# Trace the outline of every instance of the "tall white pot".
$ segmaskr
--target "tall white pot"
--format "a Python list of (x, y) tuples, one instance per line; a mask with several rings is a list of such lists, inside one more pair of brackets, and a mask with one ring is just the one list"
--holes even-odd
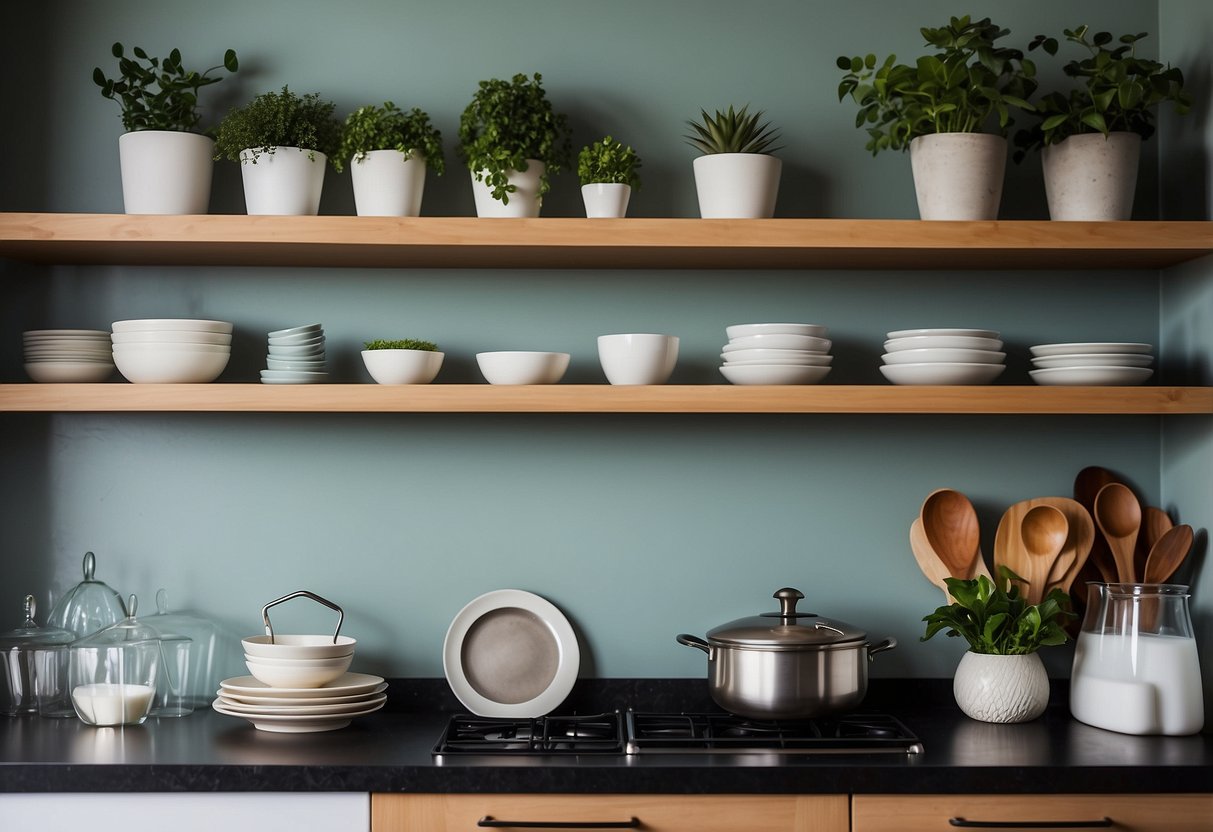
[(586, 210), (587, 218), (625, 218), (630, 197), (631, 189), (630, 185), (619, 183), (593, 183), (581, 186), (581, 191)]
[(1112, 132), (1106, 138), (1100, 133), (1073, 135), (1055, 145), (1044, 146), (1041, 156), (1046, 194), (1051, 220), (1084, 221), (1127, 220), (1131, 217), (1142, 137), (1132, 132)]
[(719, 153), (700, 156), (694, 160), (693, 166), (701, 218), (771, 218), (774, 214), (781, 172), (781, 161), (772, 155), (749, 153)]
[(208, 212), (212, 178), (214, 140), (200, 134), (186, 132), (145, 130), (125, 133), (119, 137), (120, 164), (125, 214), (204, 214)]
[(309, 151), (296, 147), (280, 146), (259, 154), (255, 158), (251, 149), (244, 149), (240, 155), (242, 176), (247, 213), (251, 215), (314, 215), (318, 213), (325, 172), (326, 156), (318, 151)]
[(475, 171), (470, 171), (477, 215), (477, 217), (507, 217), (518, 218), (539, 217), (542, 201), (539, 195), (540, 180), (545, 168), (544, 163), (537, 160), (528, 159), (526, 171), (508, 171), (507, 181), (518, 189), (508, 195), (510, 203), (506, 204), (493, 198), (491, 188), (483, 181), (477, 179)]
[(920, 217), (924, 220), (995, 220), (998, 216), (1004, 179), (1008, 146), (1005, 137), (991, 134), (971, 133), (940, 133), (917, 137), (910, 142), (910, 157)]
[(1014, 723), (1030, 721), (1040, 716), (1047, 707), (1050, 687), (1046, 671), (1037, 653), (1022, 655), (999, 655), (979, 654), (969, 651), (963, 656), (954, 676), (954, 696), (963, 713), (974, 719), (994, 723)]
[(362, 216), (419, 216), (424, 190), (426, 171), (426, 161), (424, 156), (414, 151), (406, 160), (403, 152), (389, 149), (369, 151), (360, 159), (351, 158), (350, 167), (357, 215)]

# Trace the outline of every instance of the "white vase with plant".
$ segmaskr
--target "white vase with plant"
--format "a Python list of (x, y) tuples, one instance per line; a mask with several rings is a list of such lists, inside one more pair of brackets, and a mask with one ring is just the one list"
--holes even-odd
[(444, 355), (433, 342), (414, 339), (376, 340), (365, 343), (361, 354), (367, 371), (376, 382), (383, 385), (427, 384), (435, 378), (442, 365)]
[(582, 148), (578, 156), (578, 173), (587, 218), (625, 218), (631, 193), (640, 188), (640, 178), (636, 171), (641, 165), (641, 160), (630, 146), (626, 146), (609, 136)]
[(760, 122), (764, 112), (748, 113), (748, 104), (737, 111), (731, 105), (726, 113), (717, 109), (713, 117), (702, 109), (700, 121), (687, 121), (693, 134), (685, 136), (688, 143), (703, 154), (694, 160), (693, 165), (700, 215), (704, 218), (769, 218), (774, 215), (781, 173), (781, 161), (772, 154), (780, 148), (772, 146), (779, 136), (767, 123)]
[(419, 216), (423, 197), (427, 168), (442, 176), (444, 165), (440, 132), (432, 125), (427, 114), (417, 107), (406, 113), (389, 101), (381, 107), (366, 105), (349, 114), (343, 126), (341, 144), (333, 160), (333, 167), (340, 173), (347, 162), (350, 166), (356, 211), (359, 216)]

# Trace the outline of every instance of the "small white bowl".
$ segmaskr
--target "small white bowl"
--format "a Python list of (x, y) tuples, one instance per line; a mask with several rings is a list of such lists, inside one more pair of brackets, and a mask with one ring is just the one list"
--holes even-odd
[(357, 644), (356, 639), (346, 636), (337, 636), (335, 643), (333, 636), (317, 635), (276, 634), (271, 644), (271, 636), (261, 635), (244, 638), (242, 642), (245, 654), (256, 657), (284, 659), (314, 659), (337, 658), (353, 653)]
[(1044, 369), (1111, 366), (1122, 367), (1149, 367), (1153, 362), (1153, 356), (1148, 354), (1079, 354), (1032, 358), (1033, 367)]
[(352, 655), (337, 660), (336, 664), (324, 667), (292, 666), (283, 666), (268, 663), (272, 660), (257, 658), (246, 658), (245, 663), (251, 673), (256, 679), (273, 688), (316, 688), (321, 687), (341, 677), (352, 662)]
[(903, 350), (887, 353), (881, 357), (886, 364), (928, 363), (936, 362), (1000, 364), (1005, 362), (1006, 352), (978, 350), (939, 348), (941, 349), (917, 349)]
[(307, 337), (317, 334), (321, 334), (323, 330), (322, 324), (312, 324), (308, 325), (302, 325), (269, 332), (267, 338), (278, 338), (287, 337), (295, 335), (304, 335)]
[(251, 662), (272, 667), (327, 670), (337, 668), (347, 669), (352, 661), (353, 650), (340, 656), (325, 658), (274, 658), (245, 654), (246, 663)]
[(554, 384), (560, 381), (567, 369), (570, 358), (569, 353), (523, 351), (497, 351), (476, 354), (476, 358), (480, 369), (485, 378), (490, 384), (505, 385)]
[(140, 343), (180, 343), (218, 345), (224, 346), (231, 345), (232, 334), (181, 330), (144, 330), (146, 331), (116, 332), (111, 334), (110, 338), (113, 344)]
[(678, 336), (653, 333), (619, 333), (599, 336), (596, 341), (599, 361), (608, 382), (613, 385), (631, 386), (665, 384), (672, 374), (677, 362), (680, 340)]
[(739, 365), (727, 364), (720, 367), (720, 372), (734, 385), (801, 385), (819, 383), (830, 371), (830, 367), (822, 367), (787, 365), (767, 365), (759, 364)]
[(805, 365), (820, 366), (827, 366), (831, 364), (833, 359), (832, 355), (799, 350), (769, 349), (744, 349), (720, 353), (720, 357), (728, 364), (741, 363), (782, 363), (791, 361)]
[(294, 346), (284, 346), (270, 345), (267, 347), (269, 355), (280, 357), (300, 357), (323, 356), (325, 352), (325, 347), (323, 343), (316, 345)]
[(1028, 349), (1033, 357), (1041, 357), (1076, 354), (1090, 354), (1094, 353), (1103, 354), (1151, 354), (1153, 350), (1152, 345), (1143, 343), (1095, 342), (1081, 342), (1079, 343), (1063, 343), (1032, 346)]
[(987, 351), (1002, 351), (1003, 341), (996, 339), (980, 337), (958, 336), (912, 336), (909, 337), (885, 340), (884, 347), (886, 352), (894, 352), (911, 349), (971, 349)]
[(79, 362), (65, 361), (43, 362), (33, 361), (24, 364), (24, 370), (33, 381), (41, 383), (95, 383), (107, 380), (113, 373), (115, 367), (112, 362)]
[(431, 382), (436, 376), (445, 357), (443, 352), (408, 349), (384, 349), (382, 350), (362, 350), (361, 355), (367, 370), (376, 383), (385, 385), (424, 384)]
[(828, 352), (833, 343), (828, 339), (813, 336), (786, 334), (771, 334), (769, 335), (755, 335), (733, 338), (729, 342), (724, 348), (726, 352), (734, 350), (760, 348), (804, 350), (823, 353)]
[(231, 334), (234, 328), (233, 324), (229, 322), (193, 319), (137, 319), (114, 322), (111, 327), (113, 332), (126, 332), (151, 330), (196, 331)]
[(272, 345), (287, 346), (296, 346), (307, 345), (324, 342), (326, 338), (323, 332), (309, 332), (286, 336), (272, 336), (267, 339), (268, 344)]
[(215, 380), (222, 373), (231, 355), (226, 352), (219, 353), (197, 350), (148, 350), (115, 348), (114, 362), (121, 374), (131, 383), (207, 383)]
[(760, 323), (756, 324), (731, 325), (725, 328), (728, 339), (733, 339), (757, 335), (787, 334), (825, 338), (828, 334), (828, 327), (823, 325), (791, 323)]
[(997, 364), (936, 362), (930, 363), (884, 365), (879, 368), (882, 374), (892, 383), (902, 385), (980, 385), (992, 382), (1005, 371), (1005, 365)]
[(891, 340), (909, 337), (932, 337), (936, 336), (947, 337), (971, 337), (991, 339), (999, 339), (1000, 335), (998, 331), (975, 329), (943, 328), (936, 328), (932, 329), (909, 329), (889, 332), (886, 337)]
[(321, 372), (325, 370), (325, 357), (309, 358), (279, 358), (272, 356), (267, 356), (266, 363), (268, 369), (275, 370), (313, 372)]

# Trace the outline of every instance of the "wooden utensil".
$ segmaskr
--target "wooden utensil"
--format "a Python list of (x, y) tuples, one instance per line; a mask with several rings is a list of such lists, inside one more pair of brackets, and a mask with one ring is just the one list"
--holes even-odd
[(1028, 556), (1025, 560), (1026, 573), (1022, 576), (1029, 582), (1026, 596), (1029, 604), (1039, 604), (1043, 598), (1047, 582), (1055, 561), (1066, 544), (1069, 534), (1069, 525), (1065, 515), (1057, 508), (1047, 505), (1037, 505), (1028, 510), (1021, 521), (1020, 531), (1024, 551)]
[(1143, 582), (1148, 583), (1165, 583), (1176, 571), (1188, 554), (1192, 546), (1194, 535), (1191, 526), (1185, 524), (1173, 527), (1164, 534), (1152, 548), (1145, 565)]
[(910, 528), (910, 545), (916, 561), (920, 569), (929, 581), (941, 589), (944, 593), (947, 605), (954, 600), (948, 591), (945, 579), (951, 576), (947, 568), (931, 547), (922, 524), (921, 518), (915, 518)]
[(952, 577), (968, 580), (980, 574), (990, 575), (980, 554), (980, 532), (978, 518), (970, 500), (962, 493), (952, 489), (943, 488), (933, 491), (925, 500), (920, 511), (920, 517), (927, 540), (936, 555), (943, 563)]
[(1107, 542), (1116, 566), (1117, 577), (1120, 582), (1133, 582), (1136, 578), (1133, 559), (1134, 548), (1142, 525), (1142, 510), (1138, 499), (1128, 487), (1120, 483), (1108, 483), (1097, 493), (1095, 504), (1095, 520)]
[[(1116, 476), (1107, 469), (1096, 466), (1090, 466), (1081, 470), (1076, 477), (1074, 484), (1074, 498), (1094, 519), (1095, 499), (1100, 489), (1109, 483), (1118, 482)], [(1096, 534), (1093, 539), (1089, 559), (1105, 582), (1114, 582), (1118, 580), (1113, 559), (1107, 543), (1102, 534)]]
[(1032, 507), (1039, 505), (1050, 505), (1061, 511), (1066, 517), (1070, 533), (1065, 546), (1056, 560), (1046, 585), (1045, 592), (1051, 587), (1056, 586), (1068, 592), (1088, 560), (1096, 536), (1094, 522), (1090, 514), (1078, 501), (1063, 497), (1040, 497), (1029, 501)]
[(1149, 554), (1161, 538), (1173, 527), (1173, 523), (1169, 515), (1162, 509), (1152, 506), (1148, 506), (1143, 509), (1143, 519), (1142, 530), (1135, 549), (1135, 573), (1139, 576), (1144, 576), (1146, 562)]
[[(1016, 503), (1007, 509), (1002, 516), (995, 536), (994, 553), (995, 575), (1000, 566), (1005, 566), (1026, 581), (1029, 568), (1027, 555), (1023, 545), (1021, 530), (1023, 518), (1032, 508), (1031, 501), (1025, 500)], [(1026, 587), (1021, 585), (1021, 593), (1026, 596)]]

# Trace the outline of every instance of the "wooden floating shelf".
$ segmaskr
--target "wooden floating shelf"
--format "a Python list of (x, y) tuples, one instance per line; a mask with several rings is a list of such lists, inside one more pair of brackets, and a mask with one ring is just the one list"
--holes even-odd
[(604, 219), (563, 218), (487, 219), (468, 217), (397, 218), (337, 216), (297, 217), (229, 215), (158, 216), (114, 214), (0, 213), (0, 257), (36, 263), (381, 268), (909, 269), (1161, 269), (1213, 253), (1213, 223), (1184, 221), (1087, 222), (1011, 221), (970, 222), (832, 219), (713, 220), (660, 218)]
[(780, 386), (677, 385), (628, 387), (593, 385), (501, 386), (444, 384), (401, 386), (357, 384), (287, 385), (237, 384), (161, 385), (107, 383), (99, 384), (0, 384), (0, 412), (375, 412), (400, 413), (640, 413), (795, 414), (1213, 414), (1213, 387), (1100, 387), (840, 385)]

